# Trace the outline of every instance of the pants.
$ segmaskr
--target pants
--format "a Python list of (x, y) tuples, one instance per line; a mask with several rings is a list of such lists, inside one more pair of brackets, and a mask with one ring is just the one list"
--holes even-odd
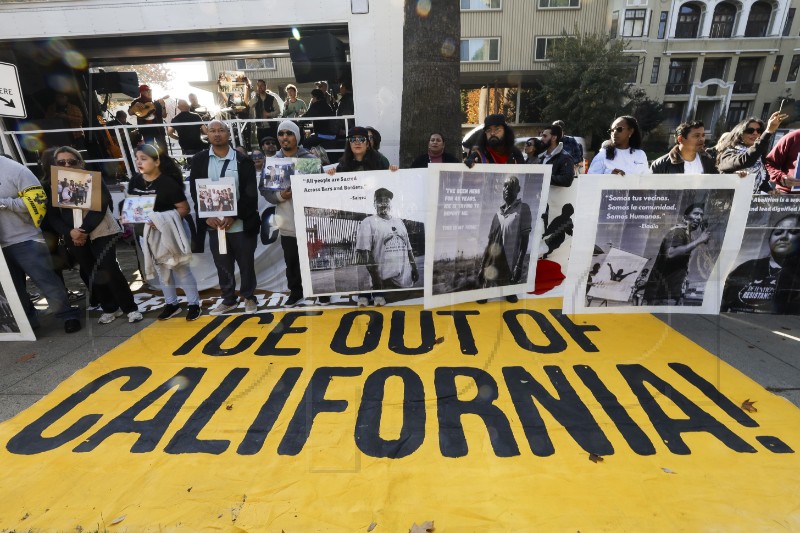
[(26, 273), (44, 294), (52, 311), (56, 317), (65, 321), (71, 319), (79, 319), (79, 309), (70, 306), (65, 286), (53, 269), (46, 243), (35, 241), (28, 241), (4, 247), (2, 249), (15, 289), (32, 327), (39, 326), (35, 308), (28, 296), (26, 286)]
[(303, 291), (299, 257), (296, 237), (285, 236), (281, 235), (281, 246), (284, 254), (284, 258), (286, 266), (286, 277), (291, 297), (303, 297)]
[(196, 281), (194, 277), (189, 264), (182, 264), (171, 267), (166, 265), (156, 265), (156, 269), (164, 296), (167, 304), (176, 304), (178, 300), (177, 296), (176, 287), (182, 288), (186, 296), (189, 305), (200, 305), (200, 299)]
[(209, 232), (209, 244), (218, 274), (220, 287), (223, 298), (223, 302), (227, 305), (231, 305), (237, 302), (235, 291), (235, 266), (238, 265), (240, 273), (240, 296), (248, 300), (256, 301), (254, 293), (257, 284), (254, 261), (254, 257), (258, 235), (245, 232), (226, 233), (227, 254), (219, 254), (219, 242), (216, 229)]
[(104, 312), (109, 313), (121, 309), (126, 313), (138, 310), (128, 283), (118, 264), (116, 256), (116, 242), (119, 238), (119, 234), (95, 238), (83, 246), (74, 246), (67, 236), (68, 249), (79, 265), (82, 272), (88, 273), (89, 279), (87, 286), (91, 292), (95, 293)]

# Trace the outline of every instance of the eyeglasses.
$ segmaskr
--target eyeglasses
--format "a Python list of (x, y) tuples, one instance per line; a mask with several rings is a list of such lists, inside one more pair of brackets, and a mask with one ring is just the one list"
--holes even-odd
[(278, 132), (278, 136), (294, 136), (294, 133), (290, 131), (286, 130), (283, 130)]
[(765, 131), (764, 130), (763, 128), (746, 128), (742, 131), (746, 134), (750, 134), (755, 133), (761, 134)]
[(60, 159), (55, 161), (56, 166), (69, 167), (76, 167), (80, 166), (81, 162), (79, 160), (75, 159)]
[(353, 136), (355, 137), (351, 137), (347, 140), (351, 143), (356, 144), (362, 144), (367, 142), (367, 138), (363, 136)]
[(256, 154), (251, 156), (252, 159), (257, 160), (264, 159), (265, 157), (265, 156), (260, 154)]
[(274, 141), (270, 140), (263, 143), (265, 145), (276, 145), (276, 141)]
[(626, 128), (622, 126), (617, 126), (619, 127), (609, 129), (608, 132), (610, 134), (615, 133), (613, 132), (620, 133), (626, 129)]

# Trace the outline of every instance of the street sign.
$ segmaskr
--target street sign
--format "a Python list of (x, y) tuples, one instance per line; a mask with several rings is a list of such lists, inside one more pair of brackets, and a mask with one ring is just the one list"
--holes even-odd
[(12, 64), (0, 62), (0, 117), (26, 118), (26, 114), (18, 75), (16, 66)]

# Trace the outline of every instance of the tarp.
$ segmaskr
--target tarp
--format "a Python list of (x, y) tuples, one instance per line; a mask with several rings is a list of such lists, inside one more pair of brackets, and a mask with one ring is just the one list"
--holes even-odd
[(0, 425), (3, 482), (0, 491), (0, 528), (22, 531), (249, 531), (300, 532), (407, 531), (412, 523), (433, 520), (437, 531), (767, 531), (800, 529), (800, 460), (800, 411), (649, 315), (564, 316), (555, 298), (424, 311), (421, 307), (311, 310), (157, 322), (63, 382), (33, 407)]

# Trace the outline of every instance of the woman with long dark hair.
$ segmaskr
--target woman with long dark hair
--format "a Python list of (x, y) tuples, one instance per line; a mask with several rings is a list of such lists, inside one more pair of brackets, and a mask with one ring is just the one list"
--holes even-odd
[(396, 170), (397, 166), (387, 165), (388, 161), (382, 161), (378, 152), (373, 148), (369, 142), (369, 131), (363, 127), (355, 127), (350, 129), (346, 142), (344, 153), (338, 164), (336, 169), (329, 170), (328, 173), (332, 175), (338, 172), (351, 172), (373, 170)]
[(775, 112), (770, 117), (766, 126), (762, 120), (752, 117), (741, 122), (732, 129), (730, 134), (721, 139), (717, 146), (717, 167), (721, 173), (731, 173), (743, 171), (747, 174), (755, 174), (753, 194), (768, 194), (772, 189), (765, 165), (765, 159), (770, 149), (772, 136), (783, 121), (788, 115)]
[(610, 139), (604, 142), (601, 148), (593, 159), (587, 174), (615, 174), (623, 176), (627, 174), (637, 175), (642, 174), (651, 174), (646, 153), (641, 149), (642, 137), (637, 120), (631, 116), (620, 116), (614, 120), (609, 131)]

